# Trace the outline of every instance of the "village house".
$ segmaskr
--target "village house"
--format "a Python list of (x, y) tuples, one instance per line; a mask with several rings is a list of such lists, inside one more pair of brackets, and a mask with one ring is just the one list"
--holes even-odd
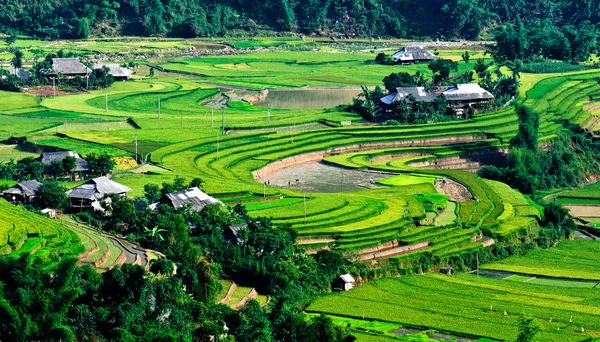
[(86, 209), (103, 210), (101, 203), (107, 194), (108, 195), (115, 194), (122, 197), (125, 197), (127, 192), (131, 191), (133, 189), (113, 181), (104, 176), (102, 176), (88, 181), (81, 185), (67, 191), (66, 193), (70, 200), (70, 207), (76, 209), (82, 210)]
[(8, 201), (12, 203), (30, 204), (36, 201), (39, 194), (39, 189), (42, 184), (35, 180), (30, 180), (21, 182), (10, 188), (2, 192), (2, 196)]
[(247, 223), (243, 223), (241, 224), (237, 224), (228, 226), (224, 231), (223, 235), (224, 239), (225, 242), (232, 245), (236, 245), (240, 246), (244, 244), (244, 242), (239, 233), (239, 231), (248, 227)]
[(355, 280), (350, 274), (343, 274), (345, 275), (341, 275), (334, 280), (333, 289), (335, 291), (347, 291), (353, 288)]
[(26, 80), (30, 78), (30, 73), (24, 69), (22, 68), (10, 68), (8, 69), (7, 69), (9, 73), (10, 74)]
[(69, 79), (79, 76), (84, 78), (88, 78), (91, 70), (81, 62), (79, 58), (52, 58), (52, 69), (45, 72), (45, 76), (52, 78), (56, 78), (60, 74)]
[(94, 64), (92, 69), (101, 69), (106, 66), (109, 70), (109, 74), (112, 75), (115, 81), (125, 81), (130, 79), (132, 72), (132, 71), (127, 68), (123, 67), (122, 67), (118, 64)]
[(166, 194), (160, 201), (152, 204), (151, 209), (156, 209), (161, 204), (165, 204), (177, 209), (188, 204), (191, 209), (199, 212), (203, 210), (206, 205), (215, 204), (223, 205), (223, 203), (216, 199), (208, 195), (196, 187), (193, 187), (188, 189)]
[(494, 97), (491, 93), (476, 83), (471, 83), (469, 84), (459, 84), (455, 87), (448, 89), (442, 93), (445, 97), (451, 107), (456, 108), (462, 108), (488, 102)]
[(426, 49), (422, 46), (407, 46), (392, 55), (395, 63), (400, 63), (404, 64), (416, 62), (428, 62), (437, 58), (437, 56)]
[(84, 159), (75, 151), (61, 151), (57, 152), (45, 152), (37, 159), (45, 165), (44, 170), (44, 174), (48, 175), (52, 173), (52, 163), (55, 159), (62, 162), (66, 157), (71, 157), (75, 158), (76, 162), (75, 168), (71, 171), (75, 180), (82, 179), (88, 177), (91, 173), (91, 167), (89, 163)]
[(394, 108), (394, 103), (403, 101), (408, 103), (417, 102), (433, 102), (437, 98), (441, 96), (445, 97), (449, 107), (455, 110), (458, 116), (462, 115), (464, 111), (483, 103), (488, 103), (494, 96), (475, 82), (470, 84), (459, 84), (455, 87), (439, 87), (441, 86), (431, 87), (428, 91), (423, 87), (402, 87), (396, 88), (396, 91), (381, 97), (376, 111), (376, 115), (382, 117), (389, 117), (393, 115)]

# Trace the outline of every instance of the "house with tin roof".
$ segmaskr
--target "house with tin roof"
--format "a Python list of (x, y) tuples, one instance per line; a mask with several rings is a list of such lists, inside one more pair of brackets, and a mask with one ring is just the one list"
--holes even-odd
[(428, 62), (437, 58), (437, 56), (422, 46), (407, 46), (392, 55), (392, 57), (396, 63), (401, 63), (406, 64), (416, 62)]
[(45, 152), (37, 159), (45, 165), (44, 170), (44, 174), (52, 174), (52, 162), (56, 160), (61, 161), (67, 157), (71, 157), (75, 158), (76, 162), (75, 168), (71, 171), (73, 174), (75, 179), (79, 179), (84, 178), (90, 175), (91, 171), (91, 165), (76, 152), (74, 151), (60, 151), (56, 152)]
[(449, 106), (456, 108), (463, 108), (479, 104), (488, 102), (495, 97), (487, 90), (483, 88), (477, 83), (471, 83), (469, 84), (459, 84), (443, 92), (442, 94), (448, 102)]
[(123, 197), (127, 195), (125, 194), (133, 189), (111, 180), (104, 176), (96, 178), (92, 179), (81, 185), (67, 191), (66, 193), (70, 200), (70, 207), (76, 209), (82, 210), (87, 209), (102, 210), (102, 202), (107, 195), (115, 194)]
[(36, 201), (39, 194), (39, 190), (42, 184), (35, 180), (30, 180), (21, 182), (10, 188), (2, 192), (2, 196), (8, 201), (12, 203), (30, 204)]
[(187, 205), (192, 209), (199, 212), (203, 210), (206, 205), (215, 204), (223, 205), (223, 203), (205, 193), (195, 186), (187, 189), (166, 194), (160, 201), (151, 205), (151, 209), (156, 209), (161, 204), (165, 204), (177, 209)]
[(115, 81), (125, 81), (130, 79), (132, 72), (130, 69), (123, 67), (118, 64), (94, 64), (92, 69), (101, 69), (105, 67), (109, 69), (109, 74), (112, 75)]

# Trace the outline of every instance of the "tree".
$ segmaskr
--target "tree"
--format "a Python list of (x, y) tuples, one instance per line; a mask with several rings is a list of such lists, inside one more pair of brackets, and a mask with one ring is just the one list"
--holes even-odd
[(482, 58), (478, 58), (475, 63), (473, 70), (480, 76), (478, 77), (483, 77), (484, 74), (487, 69), (488, 69), (489, 65), (485, 63), (483, 59)]
[(162, 196), (159, 186), (155, 184), (149, 183), (151, 184), (145, 184), (144, 187), (144, 195), (148, 200), (149, 202), (153, 203), (159, 200)]
[(19, 48), (15, 48), (13, 52), (14, 56), (11, 60), (11, 64), (15, 69), (17, 68), (21, 68), (23, 65), (23, 58), (24, 54), (23, 53)]
[(114, 160), (105, 152), (100, 154), (92, 153), (86, 157), (86, 159), (90, 165), (93, 174), (97, 175), (104, 176), (110, 173), (114, 168), (116, 164)]
[(461, 56), (462, 59), (465, 63), (469, 63), (470, 57), (471, 57), (468, 50), (464, 52)]
[(71, 156), (68, 156), (64, 158), (61, 163), (62, 165), (62, 169), (63, 171), (69, 173), (72, 177), (72, 172), (77, 166), (77, 161), (75, 157)]
[(519, 330), (518, 335), (516, 341), (519, 342), (533, 342), (536, 336), (540, 330), (539, 326), (535, 322), (535, 318), (528, 318), (523, 315), (519, 316), (518, 324)]
[(450, 60), (439, 58), (433, 60), (428, 64), (428, 68), (434, 73), (433, 79), (434, 83), (438, 83), (446, 81), (449, 77), (451, 71), (458, 71), (458, 63)]
[(237, 342), (249, 342), (272, 341), (271, 324), (266, 313), (261, 308), (259, 303), (256, 300), (252, 299), (240, 310), (240, 314), (242, 322), (235, 332)]
[(528, 149), (532, 151), (536, 151), (538, 147), (539, 114), (525, 106), (518, 106), (516, 110), (519, 120), (519, 129), (517, 135), (510, 140), (511, 147), (522, 148)]
[(201, 178), (199, 178), (197, 177), (191, 180), (188, 187), (191, 188), (196, 187), (200, 189), (202, 189), (202, 186), (204, 182)]
[(425, 76), (418, 71), (413, 75), (406, 72), (392, 73), (384, 78), (383, 81), (384, 86), (387, 91), (392, 92), (396, 91), (396, 88), (401, 87), (410, 87), (423, 86), (426, 82)]
[(54, 180), (48, 180), (43, 182), (39, 189), (39, 198), (38, 205), (43, 208), (51, 208), (64, 209), (68, 208), (69, 204), (69, 199), (65, 192), (66, 190), (60, 183)]

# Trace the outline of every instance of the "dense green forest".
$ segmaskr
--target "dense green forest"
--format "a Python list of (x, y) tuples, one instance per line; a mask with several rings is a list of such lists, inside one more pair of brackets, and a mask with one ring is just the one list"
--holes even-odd
[(0, 31), (21, 33), (44, 38), (82, 38), (92, 35), (108, 36), (121, 35), (155, 35), (164, 34), (181, 37), (210, 36), (239, 33), (254, 34), (260, 31), (275, 31), (356, 36), (430, 37), (435, 38), (467, 38), (488, 37), (489, 29), (501, 25), (521, 21), (529, 28), (545, 28), (553, 33), (548, 38), (569, 38), (573, 28), (584, 24), (593, 30), (600, 20), (600, 0), (555, 1), (525, 0), (512, 1), (506, 0), (452, 0), (448, 1), (434, 0), (420, 1), (416, 7), (414, 1), (404, 0), (383, 1), (379, 0), (268, 0), (264, 1), (208, 0), (4, 0), (0, 13)]

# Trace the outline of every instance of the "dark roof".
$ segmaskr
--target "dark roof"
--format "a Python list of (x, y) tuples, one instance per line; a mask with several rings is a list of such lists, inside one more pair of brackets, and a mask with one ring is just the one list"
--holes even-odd
[(386, 104), (390, 105), (395, 102), (404, 101), (409, 101), (408, 95), (412, 95), (417, 102), (431, 102), (435, 100), (435, 96), (425, 91), (424, 87), (398, 87), (395, 92), (389, 94), (381, 98), (380, 101)]
[(30, 75), (25, 69), (21, 68), (9, 68), (8, 71), (11, 75), (14, 75), (20, 78), (27, 79), (31, 76)]
[(247, 223), (242, 223), (240, 224), (230, 225), (226, 231), (224, 233), (224, 238), (225, 242), (232, 244), (234, 243), (238, 245), (243, 245), (244, 241), (239, 237), (239, 232), (242, 228), (246, 228), (248, 226)]
[(482, 88), (476, 83), (469, 84), (459, 84), (455, 87), (447, 90), (442, 93), (448, 101), (458, 101), (481, 100), (489, 100), (493, 98), (493, 95), (488, 91)]
[(130, 77), (132, 73), (129, 69), (122, 67), (118, 64), (94, 64), (92, 69), (100, 69), (106, 66), (109, 70), (110, 75), (114, 77)]
[(35, 180), (31, 180), (25, 181), (19, 183), (3, 192), (4, 194), (8, 194), (26, 196), (33, 196), (37, 194), (41, 185), (41, 183)]
[(248, 226), (247, 223), (242, 223), (240, 224), (230, 225), (229, 228), (232, 233), (237, 237), (240, 229), (245, 228)]
[(58, 160), (62, 161), (65, 158), (69, 156), (76, 158), (77, 165), (73, 171), (78, 172), (87, 171), (91, 171), (91, 167), (89, 163), (78, 155), (78, 153), (71, 151), (60, 151), (58, 152), (48, 152), (42, 153), (41, 157), (39, 158), (41, 162), (46, 165), (44, 172), (49, 173), (51, 170), (51, 164), (53, 160)]
[(95, 178), (81, 185), (67, 191), (67, 195), (71, 198), (81, 199), (96, 200), (102, 198), (108, 194), (124, 194), (132, 189), (128, 187), (113, 181), (104, 176), (102, 177)]
[(80, 62), (79, 58), (52, 58), (52, 70), (48, 71), (45, 75), (55, 75), (59, 73), (67, 76), (72, 75), (82, 75), (91, 73), (91, 70), (82, 63)]
[(174, 208), (178, 208), (186, 204), (190, 204), (194, 210), (201, 211), (206, 205), (213, 204), (222, 204), (221, 202), (203, 192), (197, 187), (193, 187), (188, 189), (176, 192), (165, 194), (166, 202), (170, 203)]
[(432, 60), (437, 58), (437, 56), (426, 49), (422, 46), (408, 46), (392, 55), (395, 61), (405, 61), (428, 60)]

